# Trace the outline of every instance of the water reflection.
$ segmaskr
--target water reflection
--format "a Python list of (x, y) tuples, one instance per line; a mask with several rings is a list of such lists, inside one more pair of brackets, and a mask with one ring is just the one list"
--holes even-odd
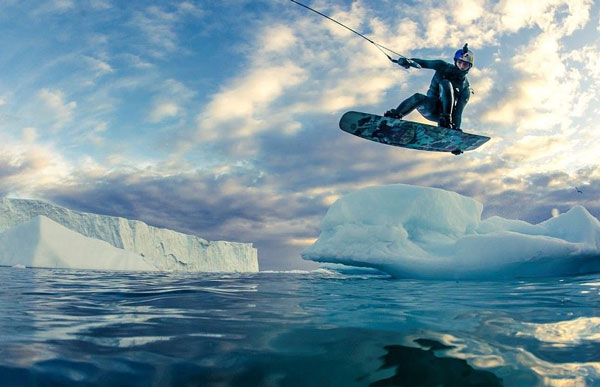
[(454, 348), (429, 339), (418, 339), (414, 341), (423, 348), (415, 348), (397, 345), (385, 346), (387, 353), (383, 357), (384, 363), (381, 369), (392, 368), (396, 371), (393, 376), (372, 383), (369, 385), (375, 387), (394, 386), (491, 386), (502, 386), (502, 380), (489, 371), (477, 370), (470, 366), (465, 360), (453, 358), (439, 357), (439, 352)]

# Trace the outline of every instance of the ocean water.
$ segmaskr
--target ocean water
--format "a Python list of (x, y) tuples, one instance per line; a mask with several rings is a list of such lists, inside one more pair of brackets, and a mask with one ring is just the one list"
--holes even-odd
[(326, 271), (289, 273), (229, 274), (126, 273), (8, 268), (0, 268), (0, 386), (97, 386), (463, 386), (600, 385), (600, 275), (500, 282), (400, 280), (378, 275), (343, 275)]

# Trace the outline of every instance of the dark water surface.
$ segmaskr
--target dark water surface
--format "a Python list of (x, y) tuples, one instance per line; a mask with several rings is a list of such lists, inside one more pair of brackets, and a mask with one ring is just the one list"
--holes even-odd
[(326, 272), (296, 273), (223, 274), (123, 273), (10, 268), (0, 269), (0, 386), (58, 385), (163, 386), (462, 386), (600, 385), (600, 275), (527, 281), (472, 282), (398, 280), (376, 276), (349, 276)]

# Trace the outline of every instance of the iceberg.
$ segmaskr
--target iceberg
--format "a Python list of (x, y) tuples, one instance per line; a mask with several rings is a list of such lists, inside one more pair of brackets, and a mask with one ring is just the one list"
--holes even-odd
[[(122, 218), (73, 211), (38, 200), (30, 200), (2, 198), (0, 202), (0, 233), (6, 233), (20, 225), (31, 221), (37, 217), (44, 217), (69, 230), (88, 238), (103, 241), (115, 248), (143, 257), (145, 261), (158, 270), (197, 272), (258, 272), (257, 249), (250, 243), (239, 243), (223, 241), (208, 241), (199, 237), (185, 234), (166, 229), (149, 226), (144, 222)], [(87, 268), (87, 264), (96, 258), (92, 256), (79, 256), (82, 263), (78, 268)], [(3, 258), (0, 254), (0, 265), (12, 265)], [(71, 239), (60, 241), (67, 246)], [(16, 242), (7, 237), (7, 241)], [(22, 261), (17, 264), (27, 264)]]
[(319, 262), (377, 269), (398, 278), (433, 279), (504, 279), (513, 278), (576, 275), (600, 272), (600, 222), (581, 206), (576, 206), (565, 213), (538, 224), (495, 216), (482, 220), (483, 205), (474, 199), (441, 189), (419, 187), (400, 184), (365, 188), (349, 194), (336, 201), (329, 209), (321, 223), (321, 231), (318, 240), (302, 252), (302, 258)]
[(68, 229), (43, 216), (37, 216), (31, 220), (20, 224), (1, 234), (0, 239), (1, 263), (15, 267), (67, 268), (74, 269), (109, 270), (138, 271), (157, 271), (156, 267), (147, 262), (142, 256), (115, 247), (103, 241), (86, 237)]

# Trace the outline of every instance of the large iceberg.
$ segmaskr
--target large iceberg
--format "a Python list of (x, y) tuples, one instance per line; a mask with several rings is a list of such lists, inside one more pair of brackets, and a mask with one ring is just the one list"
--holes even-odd
[(115, 247), (101, 240), (89, 238), (70, 230), (43, 216), (37, 216), (31, 220), (20, 224), (0, 234), (0, 241), (1, 261), (4, 265), (33, 267), (108, 270), (141, 271), (157, 271), (156, 267), (147, 262), (145, 258), (140, 255)]
[(346, 195), (331, 206), (321, 223), (321, 232), (317, 241), (302, 252), (303, 258), (315, 261), (374, 268), (400, 278), (441, 279), (493, 279), (586, 274), (600, 271), (600, 222), (583, 207), (575, 206), (570, 211), (536, 225), (518, 220), (510, 220), (495, 216), (481, 220), (483, 205), (473, 199), (445, 190), (404, 185), (390, 185), (363, 189)]
[[(73, 211), (41, 201), (3, 198), (0, 201), (0, 232), (5, 233), (40, 216), (47, 218), (60, 225), (85, 237), (103, 241), (116, 248), (143, 257), (145, 261), (158, 270), (165, 270), (199, 272), (258, 272), (257, 250), (249, 243), (238, 243), (222, 241), (208, 241), (198, 237), (160, 228), (153, 227), (139, 221), (116, 217), (98, 215)], [(82, 263), (78, 268), (86, 268), (86, 262), (93, 260), (93, 256), (80, 256)], [(0, 265), (9, 265), (8, 260), (0, 254)], [(35, 228), (29, 227), (29, 233), (33, 232), (32, 238), (37, 241)], [(71, 239), (60, 241), (67, 247)], [(9, 244), (4, 244), (0, 249), (9, 248)], [(10, 242), (10, 237), (4, 239)]]

